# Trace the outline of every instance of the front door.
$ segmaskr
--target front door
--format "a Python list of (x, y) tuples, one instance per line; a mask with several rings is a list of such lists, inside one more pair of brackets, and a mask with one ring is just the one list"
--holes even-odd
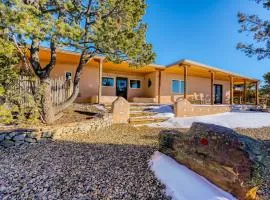
[(116, 80), (116, 96), (120, 96), (126, 99), (127, 99), (127, 92), (128, 84), (128, 80), (127, 78), (117, 77)]
[(218, 84), (216, 84), (214, 85), (215, 95), (215, 99), (214, 103), (217, 104), (222, 104), (223, 94), (223, 86)]

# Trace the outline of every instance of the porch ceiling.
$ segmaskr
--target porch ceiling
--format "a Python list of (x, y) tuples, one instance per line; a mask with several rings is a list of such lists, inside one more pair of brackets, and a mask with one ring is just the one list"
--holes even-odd
[(158, 69), (163, 68), (160, 66), (156, 65), (152, 65), (141, 67), (138, 68), (129, 66), (128, 63), (124, 63), (124, 62), (120, 64), (116, 64), (111, 62), (104, 62), (103, 66), (103, 70), (107, 72), (119, 72), (130, 73), (145, 74), (155, 72), (157, 68)]

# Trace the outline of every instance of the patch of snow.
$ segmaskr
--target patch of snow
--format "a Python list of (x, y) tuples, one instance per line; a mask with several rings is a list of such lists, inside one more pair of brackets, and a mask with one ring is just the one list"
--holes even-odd
[(102, 111), (106, 111), (106, 109), (104, 105), (97, 104), (93, 106), (95, 107), (99, 110)]
[(159, 113), (155, 115), (152, 117), (159, 118), (164, 118), (162, 117), (167, 118), (165, 117), (171, 118), (175, 116), (174, 113)]
[(270, 126), (270, 113), (257, 112), (241, 111), (243, 112), (240, 111), (236, 112), (230, 112), (219, 114), (203, 116), (190, 117), (172, 118), (171, 118), (164, 122), (154, 124), (150, 124), (147, 126), (156, 127), (177, 128), (190, 128), (193, 122), (200, 122), (214, 124), (230, 128), (258, 128)]
[(162, 106), (157, 106), (152, 108), (151, 111), (151, 112), (155, 112), (159, 114), (154, 115), (153, 117), (159, 118), (160, 117), (166, 117), (171, 118), (175, 116), (174, 113), (172, 106), (166, 105), (160, 105)]
[(172, 197), (173, 200), (233, 200), (237, 200), (232, 195), (224, 191), (211, 183), (201, 176), (192, 171), (185, 166), (181, 165), (171, 158), (159, 152), (155, 152), (149, 162), (149, 166), (156, 176), (166, 187), (166, 194)]

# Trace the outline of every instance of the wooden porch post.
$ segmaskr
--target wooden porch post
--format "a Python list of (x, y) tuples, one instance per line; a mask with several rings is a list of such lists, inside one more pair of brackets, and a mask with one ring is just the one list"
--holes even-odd
[(184, 67), (184, 99), (187, 99), (187, 87), (188, 73), (188, 66), (186, 65), (182, 66)]
[(259, 105), (259, 82), (258, 80), (255, 84), (256, 91), (255, 94), (255, 105)]
[(210, 92), (211, 96), (211, 105), (214, 105), (214, 82), (215, 76), (214, 72), (210, 71), (211, 75), (211, 87), (210, 85), (211, 89), (211, 94)]
[(243, 100), (244, 104), (248, 103), (247, 102), (247, 82), (248, 81), (244, 80), (244, 87)]
[(101, 102), (102, 92), (102, 77), (103, 65), (103, 61), (105, 60), (101, 59), (99, 61), (99, 79), (98, 94), (98, 104), (102, 103)]
[(232, 76), (230, 76), (230, 104), (233, 105), (234, 103), (234, 77)]
[(158, 104), (162, 103), (161, 102), (161, 72), (163, 71), (159, 70), (158, 71)]

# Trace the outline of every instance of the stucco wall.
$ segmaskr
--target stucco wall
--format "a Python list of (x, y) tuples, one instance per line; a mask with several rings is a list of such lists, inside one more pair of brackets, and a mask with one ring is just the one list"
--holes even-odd
[[(211, 88), (210, 90), (211, 84), (211, 80), (207, 78), (203, 78), (191, 76), (188, 76), (187, 89), (187, 91), (188, 95), (192, 95), (195, 93), (202, 93), (206, 96), (210, 97), (211, 95)], [(183, 75), (170, 73), (162, 72), (162, 78), (161, 83), (162, 81), (161, 90), (161, 102), (164, 103), (171, 103), (172, 99), (176, 100), (176, 97), (173, 98), (172, 87), (172, 80), (184, 80), (184, 79)], [(214, 84), (221, 84), (223, 87), (223, 104), (229, 103), (230, 95), (230, 85), (229, 81), (223, 81), (215, 80)], [(180, 95), (175, 95), (178, 96)]]
[[(158, 72), (155, 72), (147, 74), (135, 74), (120, 72), (103, 72), (103, 76), (107, 77), (111, 77), (115, 79), (113, 87), (102, 87), (102, 96), (116, 96), (116, 77), (124, 77), (128, 78), (128, 100), (131, 101), (135, 97), (157, 98), (158, 92)], [(83, 70), (80, 83), (80, 93), (77, 102), (89, 102), (91, 98), (98, 96), (99, 77), (98, 72), (98, 63), (89, 63)], [(185, 80), (182, 74), (162, 72), (161, 75), (161, 103), (171, 103), (179, 97), (179, 95), (173, 95), (172, 90), (172, 80)], [(188, 76), (188, 82), (187, 89), (188, 95), (192, 95), (195, 93), (202, 93), (206, 96), (210, 96), (211, 92), (210, 85), (210, 78), (204, 78)], [(55, 68), (51, 71), (51, 77), (54, 78), (65, 76), (65, 72), (71, 72), (74, 79), (74, 77), (77, 65), (69, 63), (57, 63)], [(215, 80), (215, 84), (219, 84), (223, 85), (223, 104), (229, 103), (230, 91), (230, 86), (229, 81), (223, 81)], [(130, 80), (141, 80), (141, 88), (137, 89), (132, 89), (129, 84)], [(148, 86), (148, 82), (150, 79), (152, 83), (150, 88)], [(44, 62), (43, 65), (46, 65), (47, 62)]]
[[(144, 84), (144, 97), (151, 98), (157, 98), (158, 92), (158, 72), (155, 72), (145, 75)], [(148, 87), (148, 82), (151, 81), (151, 85), (152, 86)]]
[[(88, 99), (92, 96), (98, 95), (98, 69), (98, 65), (93, 63), (89, 63), (88, 65), (84, 67), (82, 73), (80, 83), (80, 92), (77, 101), (80, 102), (85, 102), (90, 100)], [(71, 72), (72, 74), (72, 78), (74, 78), (77, 66), (76, 64), (64, 63), (56, 63), (56, 67), (54, 67), (51, 73), (51, 77), (54, 79), (61, 77), (65, 77), (65, 73), (67, 72)], [(42, 65), (45, 66), (47, 62), (43, 62)]]

